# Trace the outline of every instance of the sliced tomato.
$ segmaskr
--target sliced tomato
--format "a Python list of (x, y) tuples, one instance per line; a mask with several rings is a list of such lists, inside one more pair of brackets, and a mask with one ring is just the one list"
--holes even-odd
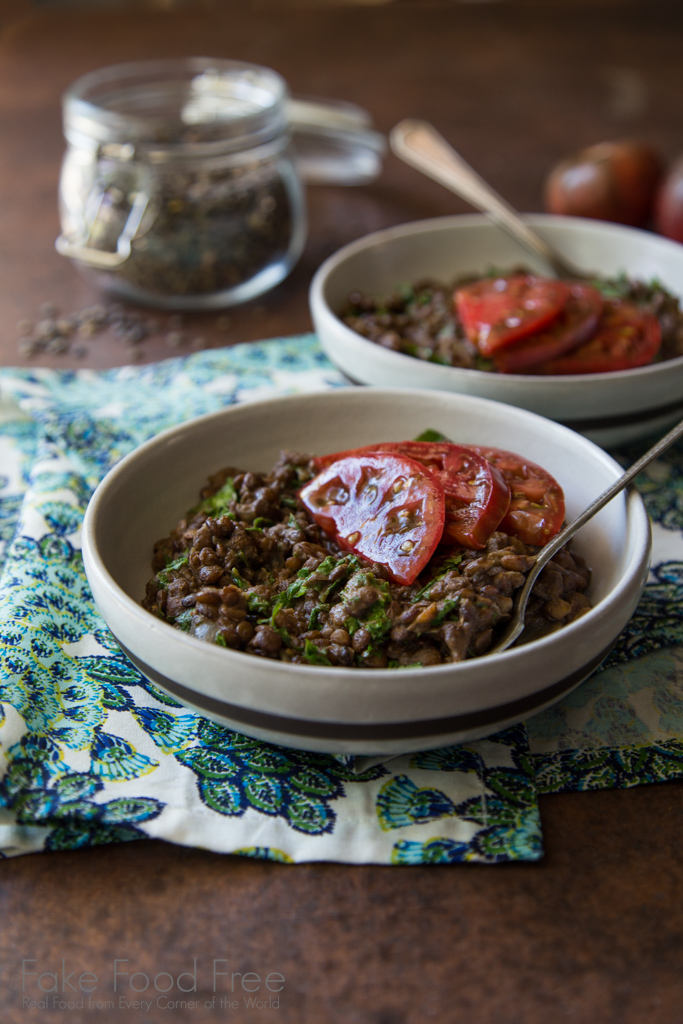
[(661, 327), (656, 317), (640, 309), (636, 304), (626, 300), (606, 300), (603, 309), (603, 313), (594, 336), (588, 341), (567, 354), (540, 364), (530, 372), (548, 374), (579, 374), (608, 372), (633, 368), (651, 363), (659, 351), (661, 344)]
[(343, 548), (384, 566), (394, 581), (406, 585), (413, 582), (428, 562), (442, 537), (445, 514), (444, 492), (438, 481), (419, 463), (402, 455), (387, 453), (372, 453), (364, 455), (351, 455), (334, 461), (302, 488), (299, 498), (318, 525)]
[(586, 283), (573, 282), (568, 284), (569, 293), (565, 307), (555, 321), (540, 331), (496, 351), (493, 358), (497, 369), (505, 373), (516, 373), (523, 372), (539, 364), (558, 357), (584, 344), (595, 334), (603, 307), (603, 299), (598, 290)]
[(491, 356), (500, 349), (541, 330), (557, 318), (566, 304), (570, 289), (564, 282), (530, 275), (512, 275), (482, 279), (457, 289), (454, 299), (456, 312), (468, 337), (485, 356)]
[(510, 497), (510, 490), (501, 473), (482, 456), (469, 447), (446, 442), (403, 441), (382, 443), (353, 451), (319, 457), (313, 460), (314, 467), (321, 468), (344, 456), (368, 454), (374, 452), (387, 452), (408, 457), (422, 464), (443, 488), (445, 497), (445, 523), (443, 533), (443, 542), (483, 550), (491, 534), (495, 531), (508, 508)]
[(563, 491), (555, 479), (543, 468), (512, 452), (490, 447), (471, 446), (501, 472), (511, 491), (510, 505), (500, 524), (500, 529), (528, 544), (542, 546), (560, 531), (564, 522), (565, 508)]

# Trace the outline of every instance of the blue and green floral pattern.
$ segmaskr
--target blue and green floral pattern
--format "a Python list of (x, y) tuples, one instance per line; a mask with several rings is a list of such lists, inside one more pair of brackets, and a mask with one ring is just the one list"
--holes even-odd
[[(629, 786), (683, 776), (683, 452), (673, 449), (640, 480), (662, 551), (639, 609), (602, 669), (564, 701), (526, 723), (476, 743), (391, 759), (387, 763), (289, 750), (241, 736), (178, 704), (143, 677), (121, 652), (93, 605), (80, 554), (80, 525), (89, 497), (102, 476), (124, 455), (152, 435), (181, 421), (247, 399), (345, 386), (311, 335), (202, 353), (150, 366), (103, 371), (0, 370), (0, 857), (38, 850), (58, 850), (151, 837), (282, 863), (323, 860), (401, 864), (536, 860), (543, 854), (537, 792)], [(638, 452), (620, 454), (628, 463)]]

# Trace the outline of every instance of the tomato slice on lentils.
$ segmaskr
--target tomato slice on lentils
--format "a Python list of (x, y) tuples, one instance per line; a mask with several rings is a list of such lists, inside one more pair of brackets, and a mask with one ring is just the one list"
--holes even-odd
[(401, 455), (419, 462), (442, 486), (445, 498), (445, 520), (442, 542), (482, 550), (492, 533), (496, 530), (508, 508), (510, 500), (510, 488), (497, 468), (468, 446), (462, 446), (447, 442), (402, 441), (382, 443), (353, 451), (313, 459), (314, 466), (320, 468), (343, 456), (368, 454), (374, 452), (385, 452)]
[(655, 316), (642, 310), (635, 304), (627, 300), (609, 300), (604, 303), (603, 313), (596, 331), (591, 339), (567, 354), (544, 362), (529, 372), (560, 375), (601, 373), (629, 369), (651, 363), (658, 353), (661, 345), (661, 325)]
[(445, 514), (444, 492), (439, 482), (419, 463), (402, 455), (386, 453), (372, 453), (364, 455), (349, 455), (332, 462), (300, 490), (300, 499), (317, 524), (345, 550), (349, 550), (385, 567), (394, 582), (407, 585), (414, 581), (430, 559), (442, 537)]
[(473, 446), (474, 450), (480, 454), (499, 470), (509, 486), (511, 494), (509, 507), (500, 524), (501, 530), (528, 544), (542, 546), (560, 531), (564, 522), (565, 506), (563, 491), (557, 482), (546, 470), (514, 453), (496, 448)]
[(556, 358), (581, 346), (595, 334), (603, 307), (603, 298), (595, 288), (582, 282), (568, 283), (569, 294), (564, 308), (555, 321), (538, 332), (497, 350), (493, 357), (497, 369), (504, 373), (519, 373), (531, 369), (539, 364)]
[(458, 288), (454, 298), (455, 309), (468, 337), (485, 357), (491, 356), (500, 349), (541, 330), (558, 317), (564, 308), (570, 293), (568, 285), (558, 280), (520, 274), (482, 279)]

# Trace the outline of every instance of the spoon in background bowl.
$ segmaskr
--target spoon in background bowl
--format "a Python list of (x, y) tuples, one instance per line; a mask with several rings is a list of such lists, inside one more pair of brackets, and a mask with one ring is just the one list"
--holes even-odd
[(581, 513), (541, 549), (523, 587), (517, 594), (511, 619), (501, 639), (486, 652), (485, 656), (502, 652), (512, 645), (522, 632), (525, 626), (524, 619), (527, 603), (534, 585), (539, 574), (550, 559), (576, 534), (579, 529), (620, 492), (631, 483), (644, 468), (666, 450), (683, 435), (683, 420), (652, 447)]
[(395, 126), (389, 136), (391, 150), (402, 160), (446, 187), (486, 214), (536, 257), (544, 261), (558, 277), (575, 279), (590, 276), (584, 271), (572, 266), (527, 225), (518, 213), (489, 185), (481, 178), (428, 122), (415, 119), (404, 119)]

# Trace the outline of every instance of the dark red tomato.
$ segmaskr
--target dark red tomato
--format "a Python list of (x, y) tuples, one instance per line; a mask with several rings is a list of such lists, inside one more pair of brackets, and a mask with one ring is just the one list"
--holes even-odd
[(562, 488), (546, 470), (514, 453), (496, 448), (473, 446), (475, 450), (499, 470), (510, 487), (511, 495), (509, 509), (500, 524), (500, 529), (528, 544), (542, 546), (561, 530), (565, 514), (565, 506)]
[(336, 460), (303, 487), (300, 493), (301, 500), (318, 525), (343, 548), (384, 566), (394, 581), (406, 585), (413, 582), (428, 562), (442, 537), (445, 514), (444, 492), (438, 481), (419, 463), (403, 456), (387, 453), (372, 453), (365, 455), (352, 455)]
[(657, 187), (662, 175), (663, 165), (658, 153), (650, 145), (637, 141), (602, 142), (575, 153), (557, 165), (547, 178), (545, 186), (545, 205), (550, 212), (565, 215), (580, 216), (638, 226), (644, 225), (650, 216)]
[(537, 333), (499, 350), (493, 356), (498, 371), (506, 373), (518, 373), (526, 371), (538, 364), (557, 357), (578, 347), (591, 338), (597, 329), (603, 305), (603, 298), (595, 288), (588, 284), (574, 282), (569, 285), (569, 296), (564, 309), (556, 321)]
[(659, 233), (678, 242), (683, 243), (683, 158), (679, 158), (673, 165), (661, 184), (655, 199), (654, 217), (655, 227)]
[(490, 356), (498, 350), (542, 329), (558, 317), (564, 307), (569, 295), (569, 287), (562, 282), (529, 275), (512, 275), (479, 280), (457, 289), (454, 300), (456, 312), (468, 337), (485, 356)]
[(656, 317), (639, 309), (635, 304), (626, 300), (607, 300), (597, 331), (589, 341), (568, 354), (539, 365), (530, 372), (556, 375), (598, 373), (629, 369), (651, 363), (659, 351), (661, 344), (661, 327)]
[(484, 548), (491, 534), (496, 530), (508, 507), (510, 499), (509, 487), (498, 470), (468, 446), (461, 446), (447, 442), (404, 441), (383, 443), (354, 451), (319, 457), (312, 462), (318, 469), (343, 456), (362, 455), (380, 451), (405, 456), (420, 463), (442, 486), (445, 497), (445, 522), (443, 532), (443, 542), (478, 549)]

